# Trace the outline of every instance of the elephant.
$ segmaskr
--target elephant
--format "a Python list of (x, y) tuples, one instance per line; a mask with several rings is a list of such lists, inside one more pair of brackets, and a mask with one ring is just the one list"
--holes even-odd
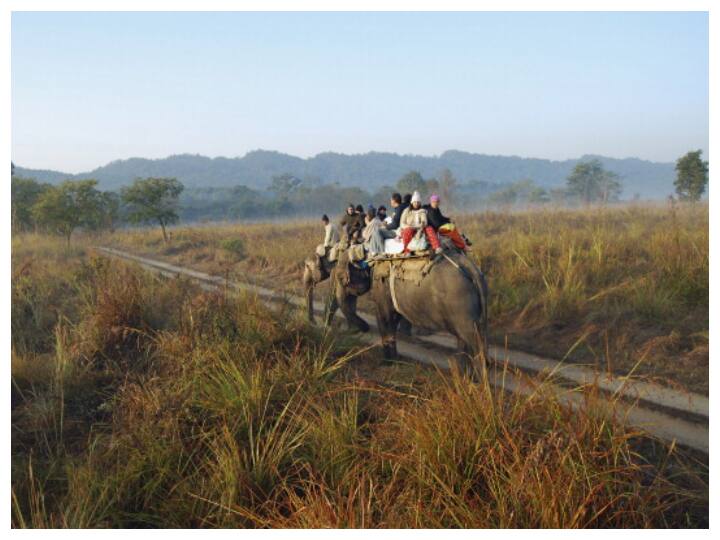
[(469, 367), (466, 361), (468, 356), (473, 359), (475, 370), (482, 370), (487, 353), (488, 319), (488, 287), (483, 273), (464, 253), (450, 252), (432, 258), (396, 259), (373, 261), (367, 270), (361, 270), (341, 256), (331, 274), (331, 296), (328, 303), (326, 323), (331, 322), (334, 313), (339, 307), (350, 325), (362, 331), (368, 331), (368, 323), (356, 314), (357, 297), (369, 292), (375, 306), (377, 324), (381, 337), (384, 355), (389, 360), (397, 357), (396, 336), (399, 322), (405, 317), (412, 325), (435, 331), (445, 331), (455, 336), (460, 350), (468, 355), (463, 355), (465, 367)]
[[(327, 256), (316, 255), (306, 258), (304, 262), (302, 278), (303, 287), (306, 304), (306, 312), (308, 320), (311, 324), (315, 324), (314, 307), (314, 292), (317, 285), (329, 278), (333, 269), (337, 263), (337, 261), (330, 262)], [(398, 330), (403, 334), (408, 336), (412, 334), (412, 327), (409, 321), (401, 316), (398, 326)], [(340, 303), (336, 303), (332, 309), (332, 313), (329, 318), (331, 320)], [(325, 318), (327, 323), (330, 304), (326, 303), (326, 313)], [(365, 325), (356, 321), (355, 326), (362, 329)], [(342, 302), (343, 304), (354, 301), (351, 298)], [(346, 247), (342, 245), (341, 249)]]
[(337, 261), (331, 263), (328, 259), (327, 254), (322, 256), (316, 253), (314, 256), (307, 258), (304, 262), (302, 281), (306, 300), (307, 314), (309, 322), (314, 324), (314, 290), (317, 285), (330, 277), (332, 270), (335, 266)]

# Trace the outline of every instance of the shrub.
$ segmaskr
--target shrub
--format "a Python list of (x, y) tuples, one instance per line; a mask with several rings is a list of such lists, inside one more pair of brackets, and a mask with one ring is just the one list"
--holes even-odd
[(220, 245), (222, 249), (229, 252), (235, 256), (236, 260), (242, 260), (246, 255), (245, 246), (243, 241), (239, 238), (230, 238), (222, 241)]

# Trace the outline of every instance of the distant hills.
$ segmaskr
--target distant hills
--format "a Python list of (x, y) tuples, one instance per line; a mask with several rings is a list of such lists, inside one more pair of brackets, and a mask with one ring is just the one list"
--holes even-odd
[(546, 159), (488, 155), (449, 150), (438, 156), (402, 155), (393, 153), (375, 152), (351, 155), (327, 152), (305, 159), (275, 151), (257, 150), (235, 158), (218, 157), (214, 158), (189, 154), (175, 155), (160, 159), (133, 158), (114, 161), (91, 171), (73, 175), (51, 170), (26, 169), (16, 164), (16, 175), (34, 178), (41, 182), (57, 183), (65, 179), (93, 178), (98, 180), (102, 190), (115, 190), (139, 177), (157, 176), (177, 178), (190, 188), (244, 185), (257, 189), (264, 189), (269, 185), (273, 176), (288, 173), (314, 184), (337, 182), (344, 186), (359, 186), (371, 190), (387, 185), (394, 185), (401, 176), (410, 170), (417, 170), (426, 178), (433, 177), (446, 168), (450, 169), (460, 183), (469, 184), (478, 181), (501, 184), (530, 178), (545, 188), (561, 187), (577, 162), (598, 158), (607, 169), (620, 175), (623, 186), (623, 198), (631, 198), (637, 193), (642, 199), (663, 198), (673, 192), (674, 163), (651, 162), (635, 158), (620, 159), (589, 155), (576, 159), (556, 161)]

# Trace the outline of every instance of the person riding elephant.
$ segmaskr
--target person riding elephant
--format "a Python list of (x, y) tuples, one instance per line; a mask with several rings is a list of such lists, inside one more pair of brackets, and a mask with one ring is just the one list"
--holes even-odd
[(382, 222), (386, 224), (387, 216), (387, 208), (383, 205), (382, 205), (378, 207), (377, 212), (377, 218)]
[(394, 209), (394, 213), (390, 222), (387, 227), (388, 230), (398, 230), (400, 227), (400, 221), (403, 211), (410, 205), (403, 202), (402, 197), (399, 193), (393, 193), (391, 197), (390, 203), (392, 208)]
[(362, 216), (356, 211), (356, 207), (350, 202), (347, 207), (346, 214), (341, 218), (340, 222), (341, 228), (342, 226), (343, 237), (347, 239), (349, 243), (353, 243), (359, 241), (360, 232), (364, 226), (364, 215)]
[(328, 257), (332, 249), (340, 240), (340, 235), (337, 226), (330, 221), (327, 215), (323, 215), (321, 219), (325, 231), (323, 243), (317, 246), (313, 257), (305, 259), (302, 280), (307, 300), (308, 316), (310, 322), (314, 322), (314, 309), (312, 299), (315, 286), (329, 277), (335, 262)]
[(384, 243), (386, 239), (395, 237), (395, 231), (388, 230), (383, 226), (383, 222), (379, 219), (373, 207), (369, 207), (366, 216), (366, 225), (362, 232), (365, 247), (371, 259), (385, 251)]
[(365, 215), (366, 217), (365, 211), (362, 205), (358, 204), (355, 208), (355, 212), (357, 216), (357, 220), (361, 223), (361, 228), (364, 227), (365, 223)]
[(440, 206), (440, 197), (436, 194), (430, 195), (430, 204), (423, 206), (427, 213), (427, 217), (428, 223), (436, 232), (442, 236), (447, 236), (458, 249), (466, 251), (466, 242), (460, 234), (455, 224), (447, 217), (443, 215)]
[(340, 234), (337, 226), (329, 220), (328, 216), (324, 214), (321, 219), (324, 226), (325, 236), (324, 235), (323, 247), (328, 248), (334, 246), (340, 239)]
[(425, 234), (431, 246), (436, 253), (442, 253), (442, 248), (436, 233), (434, 229), (428, 225), (427, 212), (421, 205), (421, 198), (419, 192), (415, 191), (412, 196), (410, 206), (404, 210), (400, 220), (401, 236), (403, 243), (404, 253), (409, 253), (408, 246), (411, 240), (419, 235)]

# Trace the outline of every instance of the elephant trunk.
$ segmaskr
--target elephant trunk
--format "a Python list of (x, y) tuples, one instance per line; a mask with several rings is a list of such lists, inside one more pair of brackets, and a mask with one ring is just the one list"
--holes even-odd
[(311, 324), (315, 322), (314, 315), (314, 288), (315, 282), (312, 270), (306, 263), (304, 270), (302, 279), (304, 288), (306, 303), (307, 314), (308, 320)]

